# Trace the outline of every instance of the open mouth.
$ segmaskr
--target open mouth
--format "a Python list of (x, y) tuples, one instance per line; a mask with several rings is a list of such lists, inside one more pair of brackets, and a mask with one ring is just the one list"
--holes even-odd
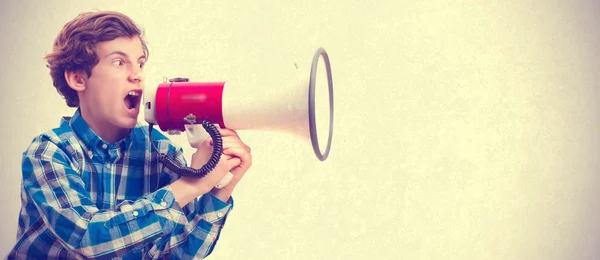
[(125, 98), (124, 101), (126, 107), (131, 110), (132, 109), (136, 109), (138, 106), (140, 102), (141, 98), (141, 93), (138, 91), (130, 91)]

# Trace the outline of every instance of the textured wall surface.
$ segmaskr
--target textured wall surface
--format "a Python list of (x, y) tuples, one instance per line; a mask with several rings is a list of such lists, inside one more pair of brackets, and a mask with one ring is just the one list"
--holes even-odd
[[(417, 1), (178, 1), (3, 1), (0, 13), (1, 128), (0, 149), (2, 195), (0, 255), (6, 254), (13, 244), (20, 202), (20, 156), (35, 135), (58, 125), (60, 116), (72, 114), (53, 88), (43, 58), (63, 24), (81, 12), (98, 9), (123, 11), (144, 27), (151, 53), (146, 69), (148, 87), (156, 85), (165, 77), (185, 76), (197, 80), (233, 80), (241, 87), (265, 91), (283, 86), (295, 66), (306, 69), (316, 48), (325, 47), (331, 56), (335, 88), (335, 127), (333, 149), (327, 162), (318, 162), (307, 144), (284, 134), (245, 130), (239, 133), (253, 149), (254, 165), (235, 192), (236, 205), (211, 259), (591, 259), (600, 238), (599, 207), (596, 199), (600, 194), (598, 112), (600, 77), (598, 72), (600, 5), (591, 1), (502, 1), (496, 4), (465, 0), (424, 3)], [(184, 135), (172, 138), (192, 155)]]

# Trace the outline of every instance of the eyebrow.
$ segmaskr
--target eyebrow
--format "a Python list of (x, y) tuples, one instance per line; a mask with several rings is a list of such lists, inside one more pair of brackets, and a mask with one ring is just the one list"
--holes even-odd
[[(116, 54), (127, 57), (130, 57), (127, 54), (121, 51), (114, 51), (110, 53), (105, 56), (106, 57)], [(146, 57), (147, 56), (143, 55), (139, 57), (138, 60), (141, 59), (146, 59)]]

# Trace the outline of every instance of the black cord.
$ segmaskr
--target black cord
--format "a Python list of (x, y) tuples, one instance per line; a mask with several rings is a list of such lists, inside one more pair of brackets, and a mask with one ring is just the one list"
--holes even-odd
[[(177, 163), (177, 161), (170, 157), (166, 154), (160, 152), (159, 160), (169, 169), (173, 171), (180, 176), (190, 176), (199, 178), (203, 177), (215, 168), (219, 161), (222, 153), (222, 139), (219, 130), (211, 122), (207, 120), (203, 120), (202, 125), (212, 138), (213, 142), (213, 151), (211, 156), (208, 162), (203, 166), (199, 169), (195, 169), (190, 167), (186, 167), (181, 165)], [(149, 135), (150, 141), (154, 149), (158, 154), (158, 149), (152, 141), (152, 136), (153, 124), (149, 124)]]

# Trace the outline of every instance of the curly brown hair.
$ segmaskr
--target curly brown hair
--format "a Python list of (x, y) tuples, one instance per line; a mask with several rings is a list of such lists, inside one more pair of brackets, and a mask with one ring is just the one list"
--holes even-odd
[(143, 31), (131, 18), (124, 14), (112, 11), (97, 11), (81, 13), (75, 18), (64, 25), (54, 42), (52, 52), (45, 56), (54, 86), (57, 90), (66, 100), (66, 104), (70, 107), (79, 107), (79, 99), (76, 91), (69, 87), (64, 75), (66, 71), (73, 71), (82, 70), (86, 72), (88, 76), (91, 76), (92, 69), (99, 61), (96, 52), (96, 45), (101, 42), (108, 41), (121, 37), (139, 37), (141, 41), (145, 56), (148, 57), (148, 48), (143, 36)]

